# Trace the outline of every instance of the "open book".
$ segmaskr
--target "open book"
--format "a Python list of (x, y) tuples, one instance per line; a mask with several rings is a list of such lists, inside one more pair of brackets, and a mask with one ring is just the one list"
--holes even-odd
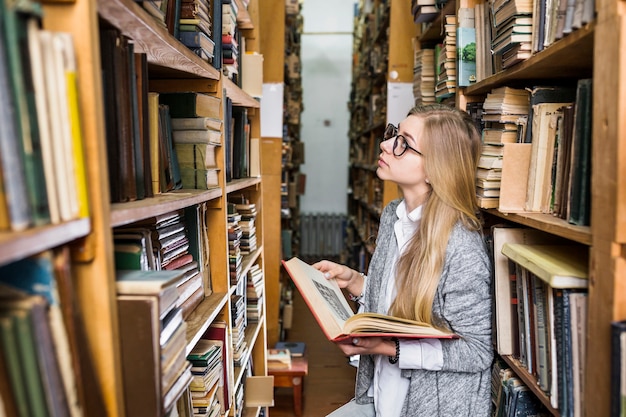
[(381, 336), (386, 337), (417, 338), (452, 338), (457, 336), (451, 333), (441, 331), (429, 325), (416, 321), (374, 313), (354, 313), (335, 280), (327, 280), (321, 272), (296, 257), (286, 261), (281, 261), (283, 265), (298, 289), (328, 339), (332, 341), (339, 341), (353, 337)]

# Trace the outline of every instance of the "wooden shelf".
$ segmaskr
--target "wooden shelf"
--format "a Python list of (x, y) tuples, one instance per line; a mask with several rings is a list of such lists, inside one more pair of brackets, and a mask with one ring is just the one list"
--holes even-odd
[(238, 8), (237, 17), (237, 28), (244, 30), (254, 29), (254, 24), (249, 13), (247, 9), (241, 0), (234, 0)]
[[(592, 76), (593, 68), (593, 56), (595, 24), (591, 23), (575, 31), (524, 61), (466, 88), (465, 95), (477, 95), (489, 93), (495, 87), (504, 85), (513, 86), (524, 86), (529, 82), (535, 84), (562, 79), (569, 79), (588, 78)], [(575, 50), (575, 55), (571, 52)]]
[(222, 189), (217, 187), (210, 190), (179, 190), (161, 194), (151, 198), (125, 203), (113, 203), (111, 209), (111, 227), (116, 227), (135, 222), (190, 206), (207, 201), (220, 198), (222, 195)]
[(209, 327), (211, 323), (215, 320), (227, 303), (229, 297), (227, 293), (213, 293), (204, 299), (189, 316), (186, 320), (187, 328), (186, 338), (187, 342), (186, 354), (188, 355)]
[(578, 226), (570, 224), (566, 221), (558, 218), (550, 214), (534, 213), (502, 213), (495, 209), (483, 210), (492, 215), (517, 223), (527, 226), (580, 243), (587, 245), (591, 245), (592, 241), (591, 228), (587, 226)]
[(0, 232), (0, 266), (38, 253), (50, 248), (56, 247), (86, 236), (91, 232), (90, 218), (85, 218), (71, 221), (56, 225), (48, 225), (39, 227), (35, 227), (19, 232)]
[(226, 187), (226, 193), (229, 194), (261, 183), (261, 177), (250, 177), (249, 178), (235, 179), (228, 183)]
[(154, 20), (147, 11), (142, 8), (137, 2), (130, 0), (107, 0), (98, 2), (98, 11), (100, 16), (116, 27), (121, 29), (123, 34), (132, 39), (135, 46), (135, 52), (146, 52), (150, 64), (162, 67), (165, 72), (169, 69), (178, 71), (190, 76), (219, 80), (221, 74), (207, 62), (203, 60), (170, 34), (167, 29), (156, 24)]
[(237, 106), (251, 108), (260, 108), (260, 102), (256, 99), (251, 96), (234, 83), (229, 78), (224, 78), (223, 81), (227, 96), (232, 100), (234, 106)]

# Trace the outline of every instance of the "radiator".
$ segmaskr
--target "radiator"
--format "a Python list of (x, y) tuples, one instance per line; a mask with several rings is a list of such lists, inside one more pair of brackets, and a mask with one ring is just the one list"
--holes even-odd
[(335, 213), (302, 213), (300, 220), (301, 244), (300, 251), (302, 256), (328, 257), (333, 256), (338, 256), (345, 248), (346, 215)]

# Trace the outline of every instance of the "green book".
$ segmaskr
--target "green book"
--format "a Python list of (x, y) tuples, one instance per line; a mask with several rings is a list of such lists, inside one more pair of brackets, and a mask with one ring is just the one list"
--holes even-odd
[(20, 364), (21, 363), (18, 344), (15, 327), (16, 327), (13, 317), (6, 313), (0, 315), (0, 343), (2, 347), (2, 353), (5, 357), (5, 361), (7, 365), (7, 371), (13, 391), (16, 405), (18, 409), (19, 417), (28, 417), (33, 414), (28, 410), (30, 402), (26, 391), (25, 376), (22, 372)]
[(6, 0), (2, 0), (3, 9), (0, 15), (3, 20), (3, 35), (8, 59), (11, 88), (16, 116), (18, 137), (21, 137), (22, 155), (25, 170), (26, 188), (33, 215), (33, 221), (35, 225), (42, 225), (50, 222), (50, 217), (41, 150), (33, 83), (31, 76), (29, 55), (23, 52), (28, 41), (27, 26), (29, 19), (38, 19), (41, 14), (41, 5), (28, 1), (17, 2)]

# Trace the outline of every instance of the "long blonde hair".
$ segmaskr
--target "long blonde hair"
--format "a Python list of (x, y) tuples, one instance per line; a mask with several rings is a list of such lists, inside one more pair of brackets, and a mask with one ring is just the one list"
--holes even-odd
[(396, 271), (397, 296), (392, 305), (390, 313), (396, 316), (408, 318), (441, 327), (441, 323), (433, 323), (432, 306), (444, 263), (448, 240), (455, 223), (460, 222), (469, 230), (480, 230), (481, 224), (477, 214), (478, 210), (475, 192), (475, 177), (477, 165), (481, 150), (481, 139), (471, 119), (467, 113), (445, 105), (415, 106), (408, 115), (418, 117), (423, 121), (422, 139), (421, 143), (423, 155), (424, 168), (431, 187), (430, 194), (425, 204), (419, 228), (410, 240), (406, 249), (398, 260)]

